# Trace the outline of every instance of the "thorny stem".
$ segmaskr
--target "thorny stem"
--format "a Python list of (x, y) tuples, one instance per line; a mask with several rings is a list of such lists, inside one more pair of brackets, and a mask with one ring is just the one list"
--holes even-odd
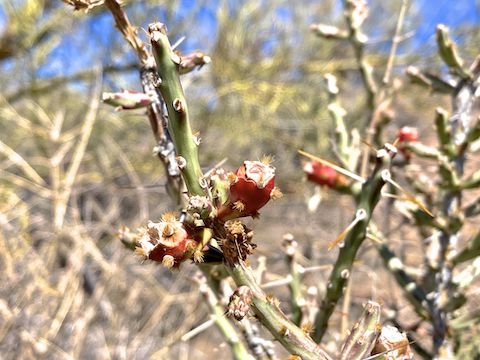
[[(320, 342), (326, 331), (328, 326), (328, 322), (334, 310), (337, 303), (343, 294), (345, 286), (351, 274), (352, 267), (359, 248), (366, 237), (366, 230), (374, 209), (380, 197), (381, 190), (385, 182), (384, 176), (388, 173), (388, 169), (390, 165), (391, 156), (385, 149), (381, 149), (378, 153), (376, 166), (372, 174), (362, 187), (357, 207), (356, 223), (345, 238), (343, 246), (341, 246), (338, 257), (327, 284), (327, 289), (315, 321), (315, 330), (313, 336), (316, 342)], [(361, 212), (363, 215), (360, 220), (358, 216)]]
[(252, 308), (259, 320), (270, 332), (291, 354), (299, 356), (304, 360), (320, 359), (325, 360), (331, 359), (329, 355), (318, 345), (312, 339), (309, 335), (305, 333), (288, 319), (284, 313), (279, 308), (274, 299), (269, 299), (256, 282), (252, 270), (243, 263), (238, 263), (226, 268), (231, 275), (237, 286), (247, 285), (252, 291)]
[[(264, 339), (260, 336), (258, 326), (251, 321), (248, 317), (246, 317), (236, 323), (237, 327), (241, 332), (244, 337), (246, 344), (251, 352), (257, 360), (276, 360), (277, 358), (274, 349), (274, 345), (272, 341)], [(220, 293), (224, 296), (227, 294), (231, 294), (234, 292), (228, 281), (221, 281), (221, 289)]]
[(186, 162), (183, 164), (179, 164), (181, 170), (190, 195), (204, 195), (204, 190), (200, 184), (202, 173), (199, 162), (197, 144), (191, 131), (188, 109), (182, 86), (180, 82), (179, 71), (180, 58), (173, 51), (166, 33), (166, 28), (164, 24), (158, 23), (154, 23), (149, 25), (149, 30), (153, 52), (157, 66), (157, 70), (160, 77), (159, 89), (166, 104), (169, 116), (169, 128), (171, 132), (177, 153), (182, 158), (179, 162)]
[(146, 94), (149, 94), (152, 100), (152, 104), (148, 107), (147, 112), (152, 131), (157, 142), (155, 150), (166, 171), (167, 177), (167, 191), (170, 197), (178, 207), (184, 203), (183, 193), (185, 185), (181, 176), (176, 158), (175, 148), (167, 128), (168, 120), (168, 115), (164, 113), (164, 103), (155, 85), (157, 78), (155, 67), (144, 67), (141, 71), (141, 76), (142, 86)]

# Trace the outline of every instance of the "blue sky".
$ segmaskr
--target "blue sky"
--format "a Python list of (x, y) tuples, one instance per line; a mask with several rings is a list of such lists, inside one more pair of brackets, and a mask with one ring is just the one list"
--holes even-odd
[[(46, 64), (39, 69), (39, 76), (48, 77), (61, 74), (67, 75), (83, 69), (88, 69), (104, 59), (111, 40), (111, 28), (112, 20), (110, 14), (106, 13), (99, 16), (85, 18), (86, 31), (78, 32), (71, 35), (64, 36), (61, 42), (50, 55)], [(435, 28), (438, 23), (443, 23), (452, 27), (465, 23), (474, 24), (480, 24), (480, 16), (478, 6), (474, 0), (413, 0), (412, 5), (419, 9), (422, 19), (415, 31), (413, 40), (415, 47), (420, 47), (424, 51), (435, 51), (435, 43), (432, 38), (435, 32)], [(196, 13), (191, 34), (181, 34), (188, 35), (186, 40), (182, 45), (182, 50), (186, 52), (194, 49), (201, 48), (206, 50), (213, 45), (217, 26), (215, 15), (220, 0), (206, 2)], [(196, 0), (181, 0), (178, 9), (185, 9), (194, 8), (197, 3)], [(160, 6), (151, 14), (153, 19), (161, 21), (166, 15)], [(126, 57), (117, 61), (123, 63), (135, 60), (133, 53), (126, 51)], [(0, 30), (5, 27), (5, 15), (0, 5)], [(185, 16), (185, 12), (179, 10), (174, 13), (174, 17), (178, 20)], [(90, 33), (95, 40), (95, 44), (85, 44), (85, 40)], [(288, 13), (283, 13), (279, 7), (279, 19), (288, 19)], [(6, 64), (2, 64), (2, 68), (5, 70)], [(145, 28), (148, 24), (140, 24)], [(205, 43), (205, 38), (210, 40)], [(400, 5), (400, 0), (396, 0)]]

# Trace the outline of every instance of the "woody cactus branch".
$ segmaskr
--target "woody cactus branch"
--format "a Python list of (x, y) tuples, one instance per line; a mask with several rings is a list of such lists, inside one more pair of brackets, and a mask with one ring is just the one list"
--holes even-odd
[(198, 146), (191, 130), (187, 104), (180, 80), (179, 67), (181, 60), (179, 56), (173, 52), (166, 31), (165, 25), (161, 23), (154, 23), (149, 25), (149, 31), (152, 49), (157, 66), (157, 70), (160, 77), (158, 86), (167, 107), (169, 118), (169, 127), (178, 156), (182, 158), (179, 161), (179, 166), (182, 172), (184, 180), (190, 195), (204, 195), (205, 193), (200, 183), (202, 175), (198, 157)]
[(267, 296), (256, 282), (255, 277), (251, 269), (242, 262), (233, 265), (227, 269), (235, 282), (237, 286), (246, 286), (250, 288), (251, 292), (251, 307), (258, 319), (270, 332), (292, 355), (296, 355), (305, 360), (331, 359), (329, 355), (317, 344), (313, 341), (311, 337), (289, 320), (279, 307), (275, 300)]
[(351, 274), (353, 263), (357, 254), (358, 250), (366, 237), (367, 228), (374, 209), (379, 200), (381, 191), (386, 181), (385, 177), (390, 176), (388, 168), (389, 168), (392, 156), (396, 150), (386, 146), (386, 149), (382, 149), (377, 152), (377, 162), (376, 166), (368, 180), (363, 184), (358, 202), (355, 219), (356, 223), (350, 231), (343, 242), (336, 262), (327, 284), (327, 288), (318, 314), (315, 321), (315, 329), (313, 337), (318, 343), (322, 339), (328, 326), (328, 322), (334, 310), (337, 303), (343, 294), (345, 286)]
[(121, 8), (121, 3), (117, 0), (104, 0), (105, 6), (109, 9), (113, 16), (116, 24), (117, 29), (121, 32), (126, 40), (131, 46), (135, 51), (140, 61), (142, 66), (146, 66), (151, 65), (151, 56), (148, 51), (145, 45), (138, 36), (137, 29), (132, 26), (129, 20), (126, 16), (124, 12)]

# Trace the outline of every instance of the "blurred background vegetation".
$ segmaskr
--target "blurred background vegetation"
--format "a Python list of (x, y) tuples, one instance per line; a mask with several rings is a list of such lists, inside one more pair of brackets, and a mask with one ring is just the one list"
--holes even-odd
[[(56, 0), (3, 0), (0, 4), (0, 266), (0, 355), (6, 359), (146, 359), (186, 359), (229, 358), (224, 344), (214, 326), (186, 342), (180, 337), (209, 318), (208, 312), (190, 280), (196, 269), (187, 263), (174, 273), (152, 264), (141, 264), (115, 237), (120, 226), (137, 227), (171, 209), (160, 164), (151, 151), (155, 144), (143, 110), (118, 112), (98, 102), (102, 91), (140, 90), (136, 57), (114, 27), (111, 14), (101, 5), (85, 13)], [(342, 5), (333, 0), (271, 1), (212, 1), (192, 0), (161, 2), (149, 1), (124, 1), (127, 14), (144, 40), (148, 23), (158, 20), (167, 24), (172, 41), (187, 37), (178, 47), (184, 54), (199, 48), (212, 58), (212, 63), (182, 78), (195, 129), (202, 136), (201, 161), (206, 170), (227, 156), (226, 168), (233, 170), (245, 159), (257, 159), (266, 154), (274, 155), (278, 182), (286, 196), (263, 210), (261, 219), (253, 223), (259, 256), (268, 256), (269, 280), (279, 279), (286, 270), (280, 245), (283, 233), (291, 232), (300, 244), (307, 263), (331, 264), (332, 254), (326, 252), (327, 245), (351, 219), (352, 203), (335, 194), (325, 194), (316, 213), (307, 212), (306, 200), (312, 192), (304, 182), (298, 148), (332, 159), (330, 136), (332, 131), (323, 76), (331, 72), (337, 76), (349, 127), (363, 127), (367, 121), (363, 88), (350, 44), (319, 39), (308, 28), (314, 21), (343, 26)], [(422, 91), (409, 84), (403, 73), (408, 64), (439, 73), (441, 69), (433, 37), (436, 23), (448, 23), (466, 61), (470, 64), (480, 49), (478, 4), (473, 1), (438, 1), (420, 0), (411, 2), (393, 72), (399, 89), (392, 107), (394, 120), (387, 133), (392, 142), (400, 125), (418, 126), (421, 140), (430, 142), (434, 106), (448, 103), (448, 98)], [(369, 1), (370, 15), (364, 27), (369, 37), (367, 57), (379, 77), (383, 73), (401, 1)], [(355, 277), (364, 285), (354, 290), (354, 309), (369, 297), (400, 308), (394, 284), (379, 270), (380, 260), (370, 261), (368, 246), (364, 247)], [(404, 239), (400, 245), (407, 263), (415, 266), (417, 244), (405, 234), (394, 234), (392, 240)], [(307, 283), (322, 287), (328, 271), (307, 277)], [(273, 289), (280, 300), (285, 289)], [(328, 340), (335, 342), (339, 336), (333, 331)]]

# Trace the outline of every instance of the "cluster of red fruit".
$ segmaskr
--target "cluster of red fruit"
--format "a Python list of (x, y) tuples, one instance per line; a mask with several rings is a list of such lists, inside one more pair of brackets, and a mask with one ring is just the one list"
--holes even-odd
[[(254, 217), (258, 215), (258, 210), (264, 206), (269, 200), (281, 196), (280, 192), (275, 186), (275, 168), (266, 162), (256, 161), (247, 161), (234, 173), (230, 173), (226, 179), (227, 183), (228, 199), (223, 203), (219, 204), (211, 214), (214, 222), (223, 225), (226, 221), (242, 217), (250, 216)], [(150, 222), (138, 241), (137, 253), (148, 259), (160, 262), (167, 267), (178, 267), (184, 261), (201, 253), (200, 244), (196, 229), (191, 230), (188, 224), (179, 221), (172, 215), (166, 214), (159, 223)]]

